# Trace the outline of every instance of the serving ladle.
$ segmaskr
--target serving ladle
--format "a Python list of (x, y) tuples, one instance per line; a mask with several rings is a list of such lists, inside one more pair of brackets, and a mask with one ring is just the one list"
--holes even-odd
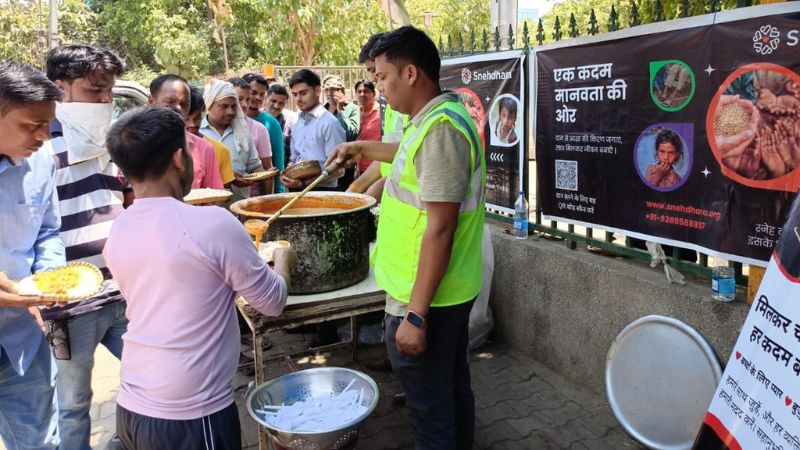
[(258, 219), (250, 219), (244, 222), (244, 226), (247, 231), (254, 236), (254, 242), (257, 249), (262, 238), (267, 232), (271, 223), (277, 219), (287, 210), (291, 208), (295, 203), (327, 178), (341, 169), (344, 165), (344, 161), (340, 163), (335, 161), (323, 169), (320, 175), (309, 184), (305, 189), (295, 196), (265, 221)]

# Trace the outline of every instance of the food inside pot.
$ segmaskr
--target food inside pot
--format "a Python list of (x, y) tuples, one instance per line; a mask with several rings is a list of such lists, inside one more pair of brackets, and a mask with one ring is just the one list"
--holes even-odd
[[(286, 210), (283, 214), (285, 216), (311, 215), (346, 211), (364, 206), (363, 201), (344, 197), (340, 198), (326, 198), (304, 197), (297, 201), (290, 209)], [(282, 197), (244, 206), (245, 211), (255, 212), (265, 214), (273, 214), (289, 201), (292, 197)]]

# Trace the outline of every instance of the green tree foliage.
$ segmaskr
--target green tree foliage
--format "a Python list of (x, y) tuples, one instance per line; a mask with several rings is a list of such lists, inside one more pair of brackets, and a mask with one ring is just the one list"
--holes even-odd
[[(232, 71), (257, 69), (266, 63), (281, 65), (356, 65), (360, 48), (371, 34), (388, 29), (389, 24), (378, 0), (61, 0), (59, 8), (61, 42), (81, 42), (98, 44), (114, 50), (124, 58), (130, 68), (126, 77), (145, 82), (155, 73), (172, 72), (194, 80), (208, 74), (221, 74), (229, 66)], [(428, 31), (434, 41), (451, 36), (454, 44), (469, 46), (473, 30), (480, 47), (481, 31), (489, 28), (489, 6), (487, 0), (407, 0), (403, 3), (414, 25), (426, 29), (424, 13), (430, 11), (433, 15)], [(0, 57), (19, 59), (41, 66), (46, 51), (47, 17), (47, 2), (27, 0), (0, 0), (0, 30), (6, 38), (0, 42)]]
[(118, 52), (126, 61), (132, 70), (141, 66), (154, 70), (175, 73), (191, 78), (196, 78), (209, 69), (211, 58), (211, 47), (214, 43), (212, 36), (213, 30), (207, 15), (206, 3), (202, 0), (150, 0), (146, 2), (139, 0), (101, 0), (94, 5), (99, 11), (99, 20), (102, 24), (100, 39), (100, 44)]
[[(27, 63), (39, 68), (43, 66), (47, 49), (48, 18), (49, 12), (47, 2), (33, 2), (14, 0), (0, 0), (0, 36), (4, 36), (0, 43), (0, 60), (15, 60)], [(96, 16), (81, 0), (63, 0), (58, 11), (58, 17), (60, 25), (58, 38), (60, 43), (73, 43), (94, 42), (96, 38)]]
[[(482, 48), (481, 41), (482, 31), (486, 30), (488, 35), (493, 35), (494, 30), (490, 30), (490, 8), (489, 2), (482, 0), (405, 0), (405, 6), (413, 25), (426, 31), (438, 45), (439, 39), (446, 45), (448, 36), (450, 35), (453, 47), (459, 48), (463, 41), (465, 48), (470, 48), (471, 32), (475, 32), (476, 47)], [(430, 23), (430, 27), (426, 27), (425, 18), (426, 11), (433, 14)], [(507, 31), (503, 30), (501, 34), (505, 35)], [(490, 42), (489, 48), (494, 47)]]
[(355, 64), (361, 47), (370, 35), (383, 29), (385, 23), (383, 13), (375, 0), (311, 0), (297, 1), (275, 0), (232, 0), (234, 24), (229, 31), (229, 36), (232, 58), (238, 61), (239, 65), (249, 59), (283, 65), (344, 65)]

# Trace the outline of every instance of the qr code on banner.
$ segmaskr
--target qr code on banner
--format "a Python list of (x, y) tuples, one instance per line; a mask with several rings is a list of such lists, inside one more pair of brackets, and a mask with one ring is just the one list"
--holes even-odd
[(557, 189), (562, 189), (576, 191), (578, 190), (578, 161), (562, 160), (555, 160), (555, 183)]

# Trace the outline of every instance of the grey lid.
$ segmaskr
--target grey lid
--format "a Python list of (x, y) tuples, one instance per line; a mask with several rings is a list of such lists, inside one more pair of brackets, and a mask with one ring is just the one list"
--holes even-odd
[(678, 450), (691, 448), (721, 377), (721, 367), (711, 347), (697, 331), (677, 319), (655, 315), (649, 315), (636, 320), (622, 330), (611, 345), (607, 358), (606, 371), (606, 384), (608, 399), (615, 416), (627, 433), (648, 448), (658, 450)]

